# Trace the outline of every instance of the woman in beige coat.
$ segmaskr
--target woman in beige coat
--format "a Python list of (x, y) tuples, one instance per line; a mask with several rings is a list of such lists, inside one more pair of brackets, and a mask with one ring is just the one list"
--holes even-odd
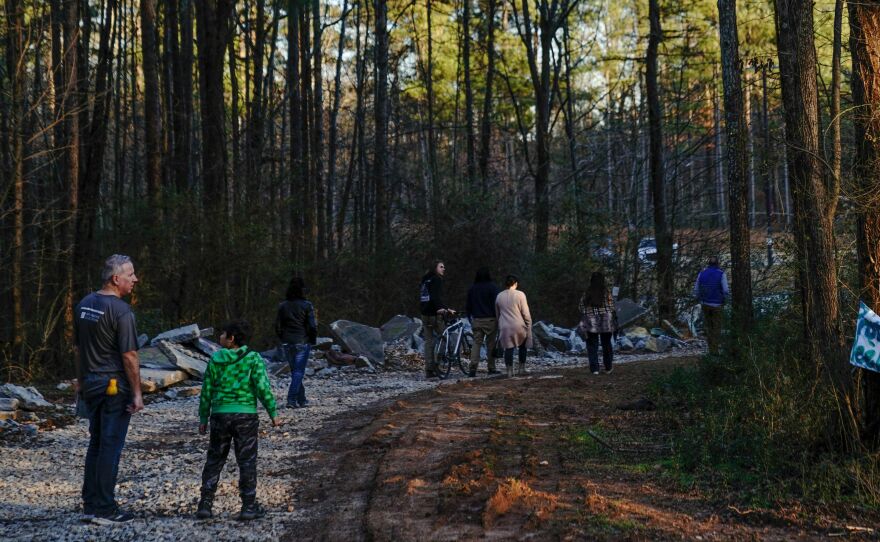
[(517, 290), (518, 284), (518, 278), (513, 275), (508, 275), (505, 282), (505, 289), (496, 296), (495, 306), (500, 344), (504, 351), (504, 359), (507, 369), (508, 377), (513, 376), (513, 357), (514, 349), (518, 349), (518, 375), (526, 374), (525, 368), (526, 350), (532, 343), (531, 319), (526, 297), (524, 293)]

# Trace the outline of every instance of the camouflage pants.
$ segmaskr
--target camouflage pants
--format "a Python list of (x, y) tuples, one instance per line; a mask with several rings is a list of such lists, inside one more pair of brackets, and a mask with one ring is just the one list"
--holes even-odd
[(239, 469), (239, 491), (243, 502), (254, 501), (256, 494), (258, 435), (259, 420), (257, 414), (230, 413), (226, 414), (215, 414), (210, 417), (210, 441), (205, 464), (202, 475), (202, 494), (213, 495), (217, 488), (220, 475), (227, 458), (232, 443), (234, 443), (234, 450)]

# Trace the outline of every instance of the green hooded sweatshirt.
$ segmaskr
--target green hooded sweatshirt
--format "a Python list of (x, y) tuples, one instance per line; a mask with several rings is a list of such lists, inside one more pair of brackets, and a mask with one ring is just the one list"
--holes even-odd
[(222, 349), (214, 353), (205, 374), (200, 397), (199, 414), (201, 424), (207, 424), (211, 413), (240, 413), (257, 414), (256, 402), (258, 397), (271, 418), (276, 418), (276, 405), (262, 357), (257, 351), (249, 351), (243, 356), (246, 346), (235, 349)]

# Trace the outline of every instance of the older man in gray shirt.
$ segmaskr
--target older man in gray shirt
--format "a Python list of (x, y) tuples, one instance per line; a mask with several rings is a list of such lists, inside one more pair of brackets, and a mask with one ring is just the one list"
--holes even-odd
[(78, 400), (83, 402), (88, 416), (90, 439), (86, 457), (82, 494), (84, 515), (94, 523), (105, 525), (130, 521), (134, 516), (120, 510), (114, 497), (119, 462), (124, 445), (131, 415), (144, 408), (140, 385), (137, 333), (134, 315), (130, 306), (121, 298), (130, 294), (138, 281), (130, 257), (122, 255), (113, 255), (105, 261), (102, 273), (103, 288), (84, 297), (76, 307), (74, 317)]

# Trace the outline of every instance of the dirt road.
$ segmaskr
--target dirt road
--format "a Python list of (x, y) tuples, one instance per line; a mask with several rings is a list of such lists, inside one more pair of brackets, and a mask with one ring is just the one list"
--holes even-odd
[(645, 401), (647, 385), (659, 374), (677, 365), (694, 363), (694, 357), (619, 365), (612, 375), (593, 376), (583, 368), (559, 370), (523, 378), (470, 380), (425, 391), (331, 420), (317, 434), (317, 451), (312, 454), (313, 477), (299, 490), (309, 524), (283, 539), (341, 540), (618, 540), (622, 539), (761, 540), (821, 539), (838, 534), (864, 536), (845, 527), (859, 519), (816, 517), (807, 524), (785, 510), (744, 510), (683, 484), (669, 472), (670, 443), (651, 404)]

